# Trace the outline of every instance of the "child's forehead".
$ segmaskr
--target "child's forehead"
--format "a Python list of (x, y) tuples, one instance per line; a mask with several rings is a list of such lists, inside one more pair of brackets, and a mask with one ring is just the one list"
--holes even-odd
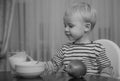
[(71, 18), (67, 16), (64, 16), (64, 20), (63, 18), (64, 22), (64, 23), (68, 23), (71, 22)]
[(75, 13), (72, 15), (65, 15), (64, 18), (64, 23), (69, 23), (70, 22), (77, 21), (81, 22), (82, 21), (82, 17), (79, 15), (81, 14)]

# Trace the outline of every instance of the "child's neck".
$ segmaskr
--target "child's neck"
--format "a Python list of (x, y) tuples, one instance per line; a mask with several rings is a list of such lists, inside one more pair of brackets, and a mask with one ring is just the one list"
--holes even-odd
[(90, 36), (85, 36), (80, 39), (74, 42), (75, 43), (79, 43), (77, 44), (84, 43), (91, 43), (91, 41), (89, 37)]

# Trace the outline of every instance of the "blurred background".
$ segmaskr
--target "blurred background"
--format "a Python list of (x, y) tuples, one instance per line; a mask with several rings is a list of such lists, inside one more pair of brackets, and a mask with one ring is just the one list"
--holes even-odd
[(7, 59), (2, 59), (2, 56), (10, 54), (8, 52), (22, 51), (26, 51), (26, 53), (33, 57), (35, 60), (40, 59), (43, 61), (49, 61), (52, 56), (56, 54), (55, 51), (63, 44), (67, 41), (67, 39), (64, 34), (63, 16), (64, 14), (65, 9), (71, 4), (76, 1), (80, 1), (87, 2), (93, 6), (97, 11), (97, 23), (91, 35), (91, 40), (94, 40), (104, 38), (112, 40), (120, 46), (120, 15), (120, 0), (0, 0), (0, 52), (1, 50), (0, 57), (1, 55), (0, 62), (0, 71), (7, 70), (9, 70), (9, 65), (7, 61)]

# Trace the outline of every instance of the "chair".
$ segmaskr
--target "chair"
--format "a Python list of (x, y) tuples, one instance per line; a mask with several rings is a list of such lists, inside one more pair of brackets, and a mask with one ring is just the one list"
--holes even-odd
[(115, 78), (119, 78), (120, 80), (120, 49), (118, 45), (112, 41), (107, 39), (101, 39), (97, 40), (94, 42), (99, 43), (103, 44), (104, 48), (105, 46), (106, 52), (106, 53), (108, 57), (111, 61), (111, 65), (113, 66), (114, 76)]

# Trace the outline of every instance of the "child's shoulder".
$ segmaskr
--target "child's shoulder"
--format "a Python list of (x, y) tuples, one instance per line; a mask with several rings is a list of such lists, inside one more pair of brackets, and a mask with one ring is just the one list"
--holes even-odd
[(104, 45), (95, 41), (93, 41), (94, 46), (95, 44), (96, 49), (102, 50), (101, 51), (105, 49), (105, 47), (103, 46)]
[(99, 43), (100, 42), (93, 41), (93, 44), (97, 45), (95, 46), (103, 47), (103, 44)]
[(66, 46), (64, 47), (68, 46), (68, 47), (74, 44), (71, 42), (67, 42), (62, 45), (63, 47)]

